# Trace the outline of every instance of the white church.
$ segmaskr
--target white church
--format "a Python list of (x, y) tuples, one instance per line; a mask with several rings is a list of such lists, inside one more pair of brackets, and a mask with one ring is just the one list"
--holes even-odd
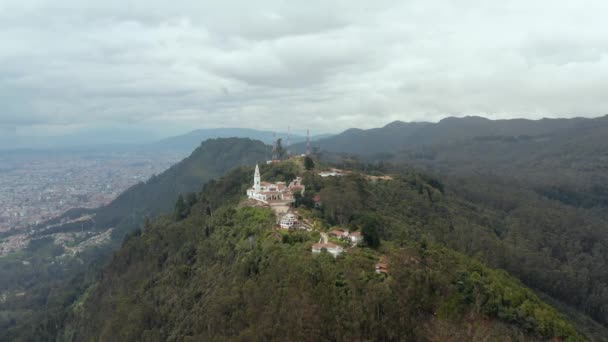
[(271, 183), (267, 182), (262, 182), (260, 177), (259, 166), (256, 164), (254, 175), (254, 182), (252, 187), (247, 190), (247, 194), (248, 198), (257, 200), (265, 203), (269, 203), (275, 201), (279, 201), (294, 202), (294, 193), (298, 192), (303, 195), (305, 190), (305, 186), (301, 184), (303, 178), (299, 177), (295, 179), (288, 185), (284, 182)]

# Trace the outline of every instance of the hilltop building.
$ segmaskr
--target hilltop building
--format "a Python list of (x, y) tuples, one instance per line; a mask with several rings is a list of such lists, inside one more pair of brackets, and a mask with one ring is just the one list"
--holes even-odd
[(267, 182), (262, 182), (258, 165), (256, 163), (253, 186), (247, 190), (247, 195), (250, 199), (254, 199), (264, 203), (281, 202), (291, 202), (295, 201), (294, 196), (295, 193), (299, 193), (303, 195), (306, 187), (301, 183), (303, 178), (298, 177), (291, 182), (288, 185), (284, 182), (271, 183)]

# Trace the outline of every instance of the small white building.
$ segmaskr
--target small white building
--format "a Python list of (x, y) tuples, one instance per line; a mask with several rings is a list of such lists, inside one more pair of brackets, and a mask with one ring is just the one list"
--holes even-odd
[(286, 213), (280, 220), (280, 227), (284, 229), (291, 229), (294, 225), (298, 223), (298, 217), (295, 215), (290, 213)]
[(320, 172), (319, 174), (320, 176), (325, 178), (326, 177), (330, 177), (343, 176), (340, 174), (335, 172), (329, 171), (325, 171), (327, 172)]
[(357, 231), (355, 232), (351, 232), (348, 236), (348, 237), (353, 244), (355, 244), (359, 243), (363, 241), (363, 237), (361, 233)]
[(344, 173), (342, 170), (336, 169), (332, 169), (328, 171), (319, 172), (318, 174), (322, 177), (339, 177), (344, 175)]
[(312, 246), (312, 252), (315, 253), (320, 253), (324, 249), (335, 257), (336, 257), (345, 251), (344, 250), (341, 246), (330, 242), (326, 243), (317, 243)]

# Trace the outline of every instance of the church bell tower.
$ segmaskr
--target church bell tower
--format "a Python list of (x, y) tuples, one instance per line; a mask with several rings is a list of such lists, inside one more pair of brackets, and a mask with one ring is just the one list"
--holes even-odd
[(261, 186), (260, 184), (261, 180), (260, 176), (259, 167), (257, 163), (256, 166), (254, 176), (254, 189), (255, 193), (259, 193), (261, 190)]

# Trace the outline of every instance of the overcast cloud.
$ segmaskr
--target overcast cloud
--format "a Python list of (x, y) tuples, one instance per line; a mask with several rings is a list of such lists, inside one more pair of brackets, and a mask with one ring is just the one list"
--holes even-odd
[(205, 127), (248, 127), (262, 129), (309, 128), (315, 132), (335, 132), (351, 127), (375, 127), (396, 120), (438, 120), (446, 116), (481, 115), (493, 118), (597, 116), (608, 113), (608, 30), (606, 1), (466, 1), (392, 1), (388, 0), (360, 1), (164, 1), (0, 0), (0, 133), (17, 131), (34, 134), (70, 132), (98, 127), (136, 127), (171, 133)]

